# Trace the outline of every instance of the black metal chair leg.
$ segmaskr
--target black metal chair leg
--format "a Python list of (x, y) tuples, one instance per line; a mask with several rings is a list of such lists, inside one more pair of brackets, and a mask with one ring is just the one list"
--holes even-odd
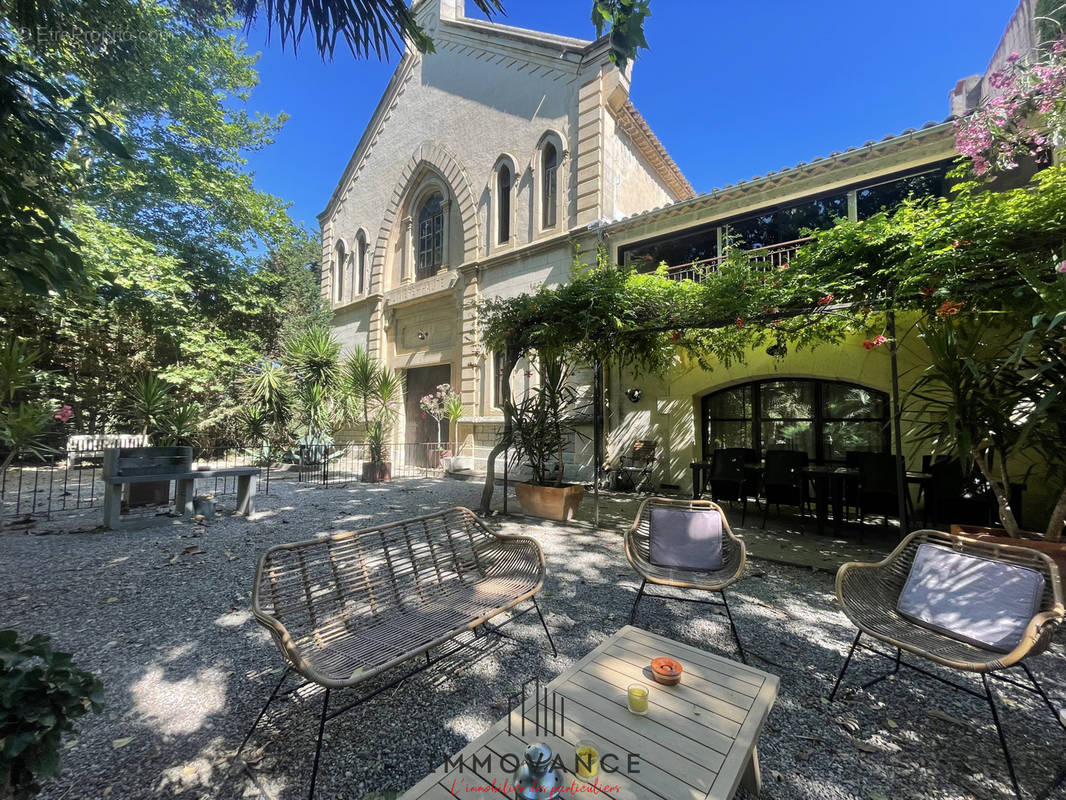
[(731, 613), (724, 590), (720, 591), (730, 627), (737, 645), (742, 663), (747, 664), (746, 655), (733, 619)]
[(765, 530), (768, 516), (770, 503), (767, 498), (763, 507), (763, 512), (762, 529)]
[(856, 648), (862, 634), (862, 630), (858, 631), (846, 657), (834, 686), (829, 697), (829, 702), (833, 701)]
[(291, 671), (293, 667), (289, 666), (284, 670), (280, 679), (270, 695), (266, 703), (263, 707), (245, 736), (235, 754), (235, 758), (240, 755), (254, 731), (262, 719), (270, 705), (277, 695), (281, 687)]
[(1055, 707), (1029, 667), (1023, 660), (1020, 664), (1026, 673), (1026, 674), (1053, 715), (1060, 725), (1066, 731), (1066, 723), (1064, 723), (1060, 710)]
[(330, 695), (331, 690), (326, 688), (319, 728), (312, 773), (309, 794), (308, 796), (309, 800), (313, 800), (314, 796), (321, 751)]
[(742, 516), (741, 527), (745, 527), (748, 500), (746, 492), (743, 497), (742, 504)]
[(1010, 755), (1005, 735), (1003, 731), (995, 704), (987, 673), (981, 673), (986, 698), (992, 713), (993, 719), (1005, 758), (1014, 792), (1018, 800), (1022, 800), (1022, 796)]
[(536, 609), (541, 622), (541, 623), (553, 652), (553, 656), (559, 656), (555, 645), (540, 609), (535, 596), (531, 598)]
[(638, 605), (643, 595), (646, 584), (646, 579), (644, 579), (641, 584), (631, 610), (629, 618), (629, 624), (633, 624)]

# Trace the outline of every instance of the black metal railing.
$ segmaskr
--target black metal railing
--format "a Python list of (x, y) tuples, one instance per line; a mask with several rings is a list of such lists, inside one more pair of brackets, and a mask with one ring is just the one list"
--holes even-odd
[[(102, 479), (104, 449), (93, 447), (76, 447), (55, 451), (41, 458), (15, 459), (0, 476), (0, 528), (26, 520), (51, 519), (55, 516), (95, 508), (102, 504), (105, 484)], [(268, 446), (263, 444), (250, 445), (234, 445), (194, 448), (195, 465), (217, 469), (242, 466), (256, 466), (261, 468), (260, 491), (269, 494), (271, 481), (277, 477)], [(207, 478), (197, 486), (197, 491), (218, 496), (237, 494), (237, 477)], [(173, 499), (174, 486), (171, 481), (169, 500)]]
[[(756, 270), (767, 272), (777, 269), (786, 268), (802, 246), (811, 241), (810, 237), (766, 246), (743, 251)], [(726, 256), (720, 256), (696, 261), (668, 268), (667, 277), (673, 280), (690, 280), (698, 282), (704, 280), (718, 271)]]
[[(295, 451), (298, 467), (297, 480), (322, 485), (340, 484), (352, 482), (373, 482), (380, 473), (380, 469), (370, 466), (368, 446), (364, 443), (349, 443), (325, 445), (301, 445)], [(462, 445), (454, 443), (423, 442), (394, 444), (388, 446), (387, 461), (389, 479), (405, 478), (440, 477), (445, 473), (446, 459), (461, 455)]]

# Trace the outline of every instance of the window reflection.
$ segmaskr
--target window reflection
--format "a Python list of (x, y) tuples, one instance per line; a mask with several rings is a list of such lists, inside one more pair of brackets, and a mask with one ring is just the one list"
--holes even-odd
[(847, 451), (889, 452), (889, 405), (886, 393), (853, 384), (807, 379), (775, 379), (738, 385), (709, 395), (703, 401), (703, 440), (705, 457), (720, 447), (747, 447), (762, 451), (769, 449), (804, 450), (814, 461), (844, 461)]

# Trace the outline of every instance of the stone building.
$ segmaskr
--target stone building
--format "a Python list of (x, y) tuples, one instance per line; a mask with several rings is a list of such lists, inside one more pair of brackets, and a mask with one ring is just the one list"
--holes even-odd
[[(628, 98), (629, 77), (609, 63), (607, 41), (588, 42), (464, 18), (462, 0), (421, 0), (414, 8), (436, 43), (434, 55), (405, 54), (320, 220), (323, 238), (323, 289), (335, 312), (335, 332), (345, 346), (362, 345), (381, 362), (407, 374), (407, 403), (398, 441), (434, 441), (437, 433), (418, 414), (418, 397), (445, 381), (461, 391), (466, 413), (452, 437), (478, 468), (496, 440), (502, 419), (494, 356), (481, 345), (477, 309), (479, 302), (567, 281), (576, 247), (588, 254), (602, 243), (615, 262), (651, 270), (665, 261), (676, 280), (697, 279), (701, 270), (712, 269), (727, 237), (737, 237), (755, 258), (780, 266), (802, 243), (800, 229), (830, 226), (837, 217), (861, 219), (912, 194), (944, 194), (947, 169), (955, 154), (953, 120), (923, 126), (698, 196)], [(722, 445), (805, 449), (818, 461), (840, 461), (846, 447), (889, 452), (890, 374), (887, 348), (864, 350), (860, 339), (779, 360), (755, 351), (745, 364), (706, 372), (693, 365), (662, 380), (609, 371), (606, 375), (605, 459), (615, 465), (639, 439), (656, 441), (655, 483), (685, 491), (691, 488), (689, 465)], [(1031, 34), (1031, 0), (1022, 0), (992, 64)], [(980, 78), (963, 80), (950, 94), (952, 107), (964, 112), (982, 96), (985, 81)], [(591, 479), (593, 458), (587, 437), (573, 444), (571, 476)], [(922, 361), (916, 344), (902, 344), (901, 371)], [(521, 393), (534, 376), (521, 365), (512, 376), (512, 390)]]
[(321, 217), (323, 248), (323, 290), (335, 312), (335, 333), (345, 347), (358, 345), (406, 376), (405, 419), (397, 435), (402, 442), (436, 441), (435, 423), (418, 413), (418, 398), (446, 381), (461, 392), (467, 412), (458, 436), (484, 444), (492, 441), (501, 417), (494, 391), (494, 363), (481, 346), (476, 307), (485, 298), (510, 295), (568, 279), (574, 246), (596, 241), (588, 225), (688, 199), (694, 191), (628, 98), (629, 78), (610, 63), (606, 38), (593, 42), (535, 32), (464, 18), (462, 0), (423, 0), (414, 7), (419, 20), (433, 37), (436, 53), (422, 55), (410, 49), (403, 57)]

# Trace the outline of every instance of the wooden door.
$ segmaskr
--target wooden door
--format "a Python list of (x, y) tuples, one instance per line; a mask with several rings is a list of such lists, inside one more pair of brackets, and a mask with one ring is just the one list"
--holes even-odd
[[(434, 448), (426, 445), (431, 442), (435, 446), (437, 439), (437, 421), (427, 414), (424, 418), (419, 404), (422, 397), (435, 392), (438, 385), (450, 382), (451, 374), (450, 365), (435, 366), (407, 369), (406, 374), (406, 387), (405, 410), (406, 421), (405, 440), (408, 444), (407, 459), (409, 464), (422, 467), (437, 465), (437, 455), (428, 455)], [(449, 435), (446, 421), (440, 434), (445, 441)]]

